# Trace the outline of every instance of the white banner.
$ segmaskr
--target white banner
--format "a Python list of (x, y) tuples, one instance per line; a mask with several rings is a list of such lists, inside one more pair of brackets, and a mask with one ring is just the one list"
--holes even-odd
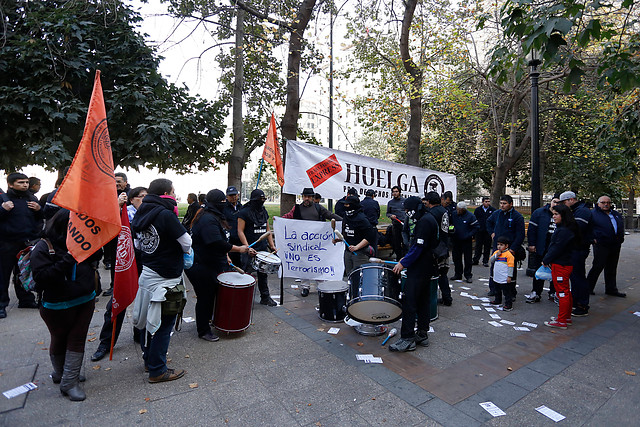
[(286, 150), (284, 193), (299, 195), (305, 187), (312, 187), (325, 198), (338, 199), (343, 197), (349, 187), (356, 187), (361, 197), (368, 188), (376, 191), (378, 201), (382, 204), (391, 199), (391, 188), (397, 184), (401, 189), (403, 197), (414, 196), (423, 197), (428, 191), (435, 191), (441, 194), (446, 191), (451, 191), (455, 201), (457, 190), (455, 175), (387, 161), (291, 140), (288, 140)]
[(277, 254), (282, 262), (283, 276), (303, 279), (320, 280), (342, 280), (344, 272), (344, 242), (339, 242), (334, 245), (332, 241), (334, 235), (329, 222), (286, 219), (279, 217), (274, 217), (273, 225), (275, 236), (275, 242), (278, 249)]

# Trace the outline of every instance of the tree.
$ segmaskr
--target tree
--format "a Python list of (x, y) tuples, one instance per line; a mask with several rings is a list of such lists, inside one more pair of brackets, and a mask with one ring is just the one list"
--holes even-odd
[(193, 169), (208, 170), (223, 159), (218, 147), (224, 134), (224, 111), (220, 102), (210, 102), (188, 95), (186, 90), (167, 83), (158, 72), (159, 58), (134, 27), (143, 18), (119, 0), (81, 2), (65, 0), (52, 0), (47, 2), (6, 1), (0, 6), (5, 30), (1, 35), (0, 73), (0, 168), (11, 170), (30, 164), (39, 164), (51, 169), (59, 169), (70, 163), (82, 136), (95, 70), (100, 68), (115, 166), (123, 167), (154, 167), (185, 172)]

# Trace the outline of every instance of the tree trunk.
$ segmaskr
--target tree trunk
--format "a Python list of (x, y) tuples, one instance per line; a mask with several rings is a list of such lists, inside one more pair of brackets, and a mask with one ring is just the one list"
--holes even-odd
[(232, 150), (228, 166), (228, 185), (241, 189), (242, 181), (242, 173), (245, 161), (245, 143), (243, 119), (242, 102), (243, 97), (242, 93), (244, 82), (243, 46), (244, 34), (244, 18), (246, 12), (238, 7), (237, 12), (236, 27), (235, 50), (235, 78), (233, 92), (233, 143)]
[[(304, 0), (298, 9), (296, 21), (292, 24), (293, 30), (290, 37), (287, 73), (287, 92), (286, 109), (281, 124), (281, 131), (283, 146), (283, 156), (286, 156), (286, 140), (295, 140), (297, 137), (297, 129), (300, 103), (299, 90), (300, 65), (304, 31), (308, 24), (311, 14), (317, 0)], [(283, 214), (291, 210), (295, 202), (295, 195), (281, 193), (280, 212)]]
[(410, 118), (409, 129), (407, 138), (406, 163), (409, 165), (419, 166), (419, 149), (421, 137), (421, 123), (422, 119), (421, 108), (421, 94), (423, 77), (420, 68), (415, 64), (410, 55), (409, 44), (409, 37), (415, 9), (417, 4), (417, 0), (407, 0), (406, 4), (401, 31), (400, 44), (401, 57), (406, 71), (410, 77)]
[(494, 174), (490, 196), (491, 201), (491, 205), (497, 208), (499, 205), (499, 200), (501, 196), (505, 194), (506, 186), (506, 182), (508, 170), (503, 164), (495, 167)]

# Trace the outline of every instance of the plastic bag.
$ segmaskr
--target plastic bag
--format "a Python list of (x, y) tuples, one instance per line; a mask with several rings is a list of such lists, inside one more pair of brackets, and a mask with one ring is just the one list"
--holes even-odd
[(192, 267), (194, 260), (194, 252), (192, 247), (189, 252), (184, 254), (184, 269), (189, 269)]
[(550, 268), (543, 265), (539, 267), (535, 274), (535, 278), (539, 280), (550, 281), (552, 281), (552, 275), (551, 270)]

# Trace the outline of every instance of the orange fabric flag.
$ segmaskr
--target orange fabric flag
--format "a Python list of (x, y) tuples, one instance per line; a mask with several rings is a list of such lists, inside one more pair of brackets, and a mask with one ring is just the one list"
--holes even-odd
[(121, 228), (120, 211), (118, 204), (112, 153), (107, 125), (105, 108), (99, 70), (97, 69), (83, 136), (70, 168), (52, 201), (55, 204), (71, 211), (66, 242), (69, 251), (77, 262), (82, 262), (119, 234)]
[(276, 170), (278, 182), (280, 186), (284, 186), (284, 176), (282, 160), (277, 140), (275, 119), (273, 113), (272, 113), (267, 136), (266, 142), (263, 153), (262, 158), (272, 165)]

